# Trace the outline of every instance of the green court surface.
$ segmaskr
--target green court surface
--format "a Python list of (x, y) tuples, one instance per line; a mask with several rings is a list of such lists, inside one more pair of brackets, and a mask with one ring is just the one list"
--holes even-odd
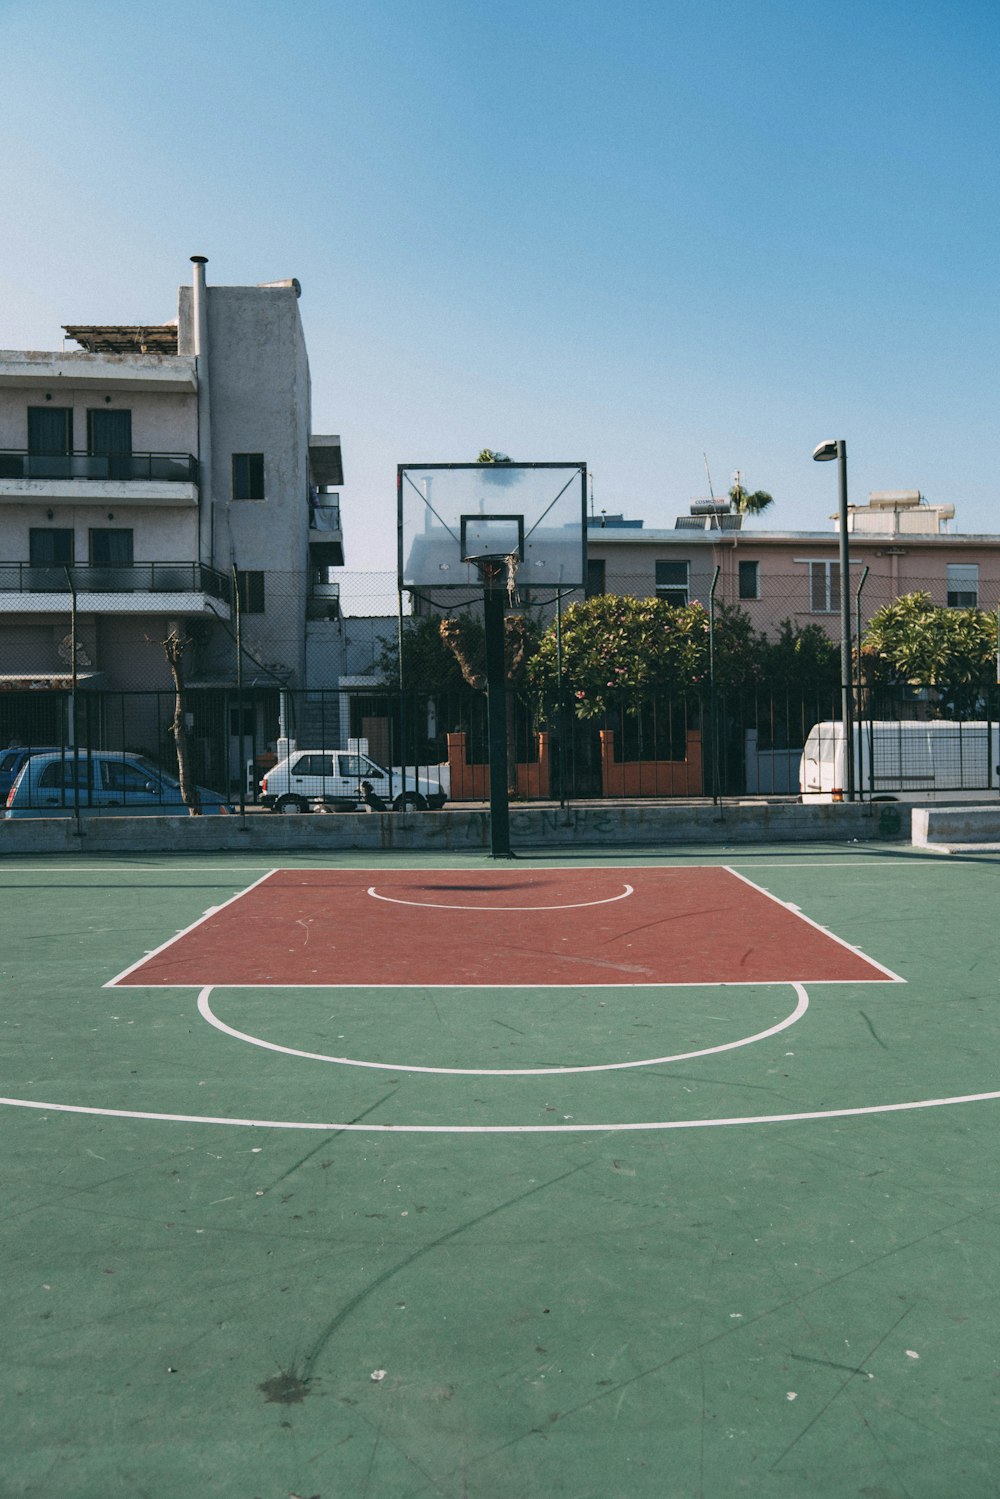
[[(1000, 1493), (1000, 1322), (994, 1290), (1000, 1265), (1000, 928), (996, 858), (943, 859), (891, 844), (529, 856), (502, 866), (507, 894), (490, 981), (461, 985), (283, 983), (282, 956), (315, 939), (321, 917), (269, 919), (266, 880), (252, 909), (270, 981), (107, 986), (187, 930), (236, 932), (203, 920), (274, 870), (367, 871), (356, 904), (391, 871), (451, 872), (456, 907), (491, 861), (480, 858), (7, 858), (2, 865), (3, 1156), (0, 1495), (50, 1499), (620, 1499), (812, 1499), (975, 1499)], [(880, 966), (874, 980), (808, 982), (789, 943), (787, 969), (772, 982), (629, 983), (612, 968), (599, 982), (562, 984), (508, 985), (504, 952), (528, 943), (531, 876), (587, 870), (594, 892), (640, 886), (644, 869), (694, 871), (719, 864)], [(707, 946), (739, 952), (733, 926), (748, 919), (725, 883), (703, 878)], [(469, 939), (457, 918), (439, 957), (464, 973)], [(371, 928), (381, 952), (394, 938), (385, 912)], [(652, 924), (672, 922), (671, 883)], [(337, 939), (337, 881), (325, 905)], [(620, 942), (633, 941), (626, 900)]]

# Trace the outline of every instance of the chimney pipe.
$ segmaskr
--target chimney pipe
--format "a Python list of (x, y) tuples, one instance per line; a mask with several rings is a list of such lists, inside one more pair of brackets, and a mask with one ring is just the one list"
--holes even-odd
[(214, 566), (212, 483), (212, 459), (207, 288), (205, 272), (208, 257), (197, 255), (190, 257), (194, 267), (193, 278), (193, 327), (197, 374), (199, 514), (199, 554), (202, 561)]

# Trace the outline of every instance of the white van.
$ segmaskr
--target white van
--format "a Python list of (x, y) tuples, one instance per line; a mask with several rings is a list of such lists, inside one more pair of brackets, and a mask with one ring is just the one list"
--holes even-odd
[[(866, 721), (853, 726), (855, 792), (864, 800), (940, 802), (979, 800), (1000, 788), (1000, 727), (997, 723), (938, 721)], [(841, 721), (819, 722), (810, 730), (800, 762), (800, 790), (802, 802), (827, 802), (843, 800), (847, 787), (846, 736)]]

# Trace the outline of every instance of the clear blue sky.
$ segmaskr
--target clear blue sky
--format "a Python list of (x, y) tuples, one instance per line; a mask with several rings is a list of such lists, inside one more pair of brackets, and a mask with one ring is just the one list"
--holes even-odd
[(193, 252), (209, 256), (209, 281), (233, 284), (298, 276), (314, 383), (314, 429), (343, 435), (348, 566), (394, 567), (396, 462), (470, 461), (485, 444), (529, 460), (586, 460), (598, 506), (666, 526), (707, 488), (704, 453), (718, 494), (736, 471), (776, 496), (768, 525), (826, 530), (836, 502), (835, 468), (809, 460), (819, 439), (847, 439), (852, 500), (880, 488), (915, 488), (956, 506), (959, 529), (1000, 531), (993, 445), (997, 429), (998, 6), (989, 0), (576, 0), (288, 0), (281, 6), (250, 1), (0, 0), (0, 45), (4, 59), (0, 345), (57, 349), (63, 322), (168, 321)]

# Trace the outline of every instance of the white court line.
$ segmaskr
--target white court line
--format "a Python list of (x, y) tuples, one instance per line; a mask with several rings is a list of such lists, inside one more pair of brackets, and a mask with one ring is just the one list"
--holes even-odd
[(715, 1046), (678, 1054), (634, 1061), (587, 1065), (513, 1069), (481, 1069), (425, 1066), (406, 1064), (390, 1064), (315, 1053), (269, 1042), (231, 1027), (214, 1014), (209, 1001), (213, 985), (202, 989), (198, 999), (198, 1009), (203, 1018), (221, 1032), (231, 1037), (268, 1050), (300, 1058), (355, 1067), (394, 1072), (485, 1077), (524, 1077), (617, 1071), (651, 1066), (701, 1057), (741, 1048), (779, 1033), (792, 1025), (805, 1013), (809, 1003), (807, 991), (800, 983), (792, 983), (798, 999), (795, 1008), (785, 1019), (765, 1030), (750, 1036)]
[(634, 894), (634, 887), (626, 883), (623, 892), (613, 897), (603, 898), (589, 901), (552, 906), (533, 905), (529, 906), (497, 906), (449, 904), (434, 902), (410, 901), (379, 894), (373, 885), (368, 887), (367, 894), (378, 900), (426, 910), (464, 910), (469, 911), (520, 912), (553, 911), (587, 908), (620, 901)]
[[(488, 990), (497, 992), (524, 990), (674, 989), (779, 987), (799, 982), (811, 988), (819, 986), (883, 984), (896, 981), (878, 975), (871, 978), (801, 979), (795, 982), (782, 975), (770, 978), (724, 981), (662, 981), (636, 982), (627, 977), (615, 982), (595, 983), (580, 980), (546, 983), (497, 984), (386, 983), (373, 984), (364, 982), (307, 984), (303, 983), (224, 983), (214, 981), (206, 987), (231, 990), (272, 991), (330, 990), (365, 991), (372, 990), (419, 991)], [(131, 989), (201, 989), (207, 986), (202, 979), (181, 983), (163, 983), (127, 985)], [(113, 987), (117, 981), (112, 980), (102, 987)]]
[(851, 944), (803, 913), (797, 906), (782, 900), (731, 866), (722, 866), (733, 876), (784, 909), (834, 942), (886, 975), (889, 981), (897, 983), (907, 983), (905, 979), (870, 957), (855, 945)]
[(565, 1123), (542, 1125), (431, 1125), (346, 1122), (315, 1122), (228, 1117), (103, 1108), (0, 1096), (0, 1105), (52, 1113), (63, 1113), (136, 1120), (265, 1129), (396, 1134), (460, 1135), (613, 1133), (717, 1128), (767, 1124), (796, 1123), (917, 1111), (1000, 1099), (1000, 1091), (993, 1091), (889, 1104), (753, 1116), (737, 1116), (709, 1119), (611, 1123)]

